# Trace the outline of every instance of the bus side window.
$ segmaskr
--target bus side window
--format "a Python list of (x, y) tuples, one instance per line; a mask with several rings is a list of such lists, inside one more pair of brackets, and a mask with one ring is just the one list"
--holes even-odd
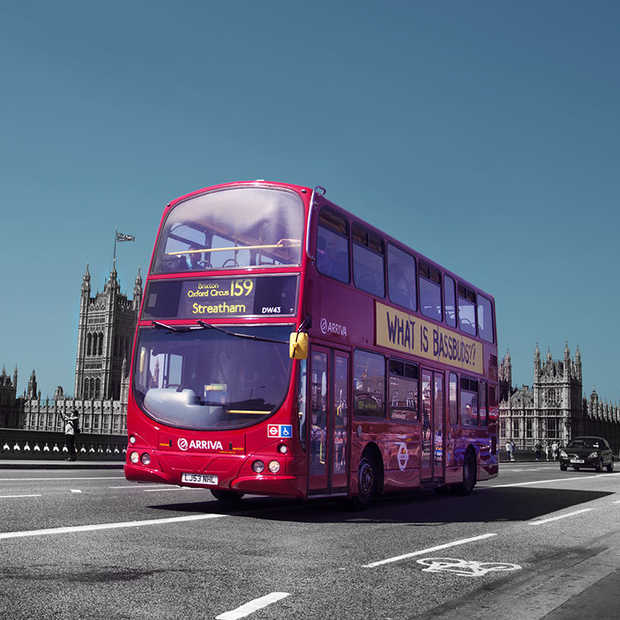
[(461, 377), (460, 383), (461, 387), (460, 393), (461, 407), (461, 422), (463, 426), (478, 426), (478, 381), (476, 380), (465, 377)]
[(418, 421), (418, 404), (419, 400), (418, 367), (412, 364), (408, 364), (397, 360), (389, 360), (389, 391), (390, 413), (392, 419), (400, 421), (413, 422)]
[(490, 300), (480, 295), (477, 296), (478, 302), (478, 331), (480, 338), (481, 338), (489, 342), (493, 342), (494, 338), (492, 306)]
[(354, 223), (352, 228), (353, 248), (353, 274), (356, 287), (378, 297), (384, 297), (385, 293), (384, 278), (384, 242), (377, 235)]
[(388, 285), (389, 297), (392, 302), (412, 310), (416, 310), (416, 269), (414, 257), (401, 250), (392, 244), (388, 244)]
[(349, 260), (348, 223), (344, 218), (324, 208), (320, 214), (317, 235), (316, 265), (319, 272), (345, 283), (349, 283)]
[(447, 325), (451, 327), (456, 327), (457, 322), (456, 319), (456, 307), (455, 284), (454, 280), (450, 276), (446, 275), (444, 277), (444, 299), (445, 317)]
[(441, 272), (435, 267), (424, 261), (420, 260), (418, 265), (420, 298), (420, 310), (424, 315), (437, 321), (442, 321), (441, 281)]
[(383, 356), (365, 351), (357, 350), (354, 354), (353, 379), (354, 411), (356, 416), (385, 417), (385, 361)]
[(458, 422), (458, 402), (457, 398), (458, 386), (458, 379), (456, 373), (450, 373), (449, 378), (449, 410), (450, 424), (454, 427)]
[(458, 284), (458, 311), (459, 327), (462, 331), (475, 336), (476, 334), (475, 305), (476, 296), (474, 292), (461, 284)]
[(479, 381), (479, 424), (482, 426), (486, 426), (488, 423), (487, 408), (487, 384), (483, 381)]

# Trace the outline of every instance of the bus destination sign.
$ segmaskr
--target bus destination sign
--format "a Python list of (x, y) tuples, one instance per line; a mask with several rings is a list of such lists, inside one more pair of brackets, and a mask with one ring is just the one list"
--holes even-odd
[(375, 318), (376, 340), (377, 345), (425, 358), (480, 374), (484, 373), (483, 362), (483, 347), (481, 343), (466, 337), (454, 331), (446, 329), (414, 316), (376, 302)]
[(142, 315), (142, 319), (160, 319), (164, 318), (185, 319), (202, 319), (241, 316), (290, 316), (296, 314), (297, 276), (264, 276), (257, 277), (212, 278), (185, 280), (157, 280), (149, 283)]

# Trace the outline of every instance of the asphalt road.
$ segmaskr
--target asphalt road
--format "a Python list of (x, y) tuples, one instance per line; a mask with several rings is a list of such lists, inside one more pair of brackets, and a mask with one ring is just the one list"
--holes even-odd
[(524, 619), (617, 618), (620, 605), (620, 473), (561, 472), (555, 463), (505, 464), (498, 479), (479, 485), (469, 498), (424, 491), (382, 500), (364, 512), (351, 512), (335, 501), (300, 502), (252, 497), (232, 511), (221, 508), (208, 491), (126, 482), (121, 470), (0, 470), (0, 618), (248, 618), (255, 620), (278, 618), (394, 618), (494, 618)]

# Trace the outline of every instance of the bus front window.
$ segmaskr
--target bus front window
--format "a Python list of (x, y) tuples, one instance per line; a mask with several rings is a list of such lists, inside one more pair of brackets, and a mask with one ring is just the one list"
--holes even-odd
[(183, 201), (172, 209), (167, 217), (159, 237), (152, 273), (173, 273), (254, 266), (287, 266), (300, 264), (304, 221), (304, 210), (301, 198), (292, 190), (247, 186), (212, 191)]
[[(237, 338), (214, 330), (169, 331), (152, 328), (140, 328), (134, 368), (134, 394), (139, 405), (154, 420), (178, 428), (201, 430), (242, 428), (256, 423), (268, 417), (282, 405), (288, 388), (292, 361), (289, 357), (288, 345)], [(291, 330), (290, 326), (236, 327), (234, 331), (285, 342)]]

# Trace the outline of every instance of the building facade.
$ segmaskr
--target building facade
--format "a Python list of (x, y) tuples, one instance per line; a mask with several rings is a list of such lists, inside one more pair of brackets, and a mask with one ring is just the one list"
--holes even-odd
[[(87, 265), (81, 285), (77, 351), (75, 371), (75, 396), (66, 396), (62, 387), (57, 386), (53, 398), (41, 399), (34, 369), (22, 399), (16, 399), (17, 369), (13, 381), (0, 374), (0, 396), (5, 388), (15, 412), (12, 427), (34, 431), (63, 431), (62, 415), (74, 410), (78, 410), (81, 432), (88, 434), (126, 435), (126, 418), (129, 383), (129, 360), (131, 353), (135, 328), (143, 293), (141, 276), (139, 271), (134, 283), (133, 300), (121, 293), (116, 269), (112, 270), (102, 292), (91, 298), (90, 275)], [(0, 408), (0, 426), (3, 419)]]
[(573, 360), (567, 343), (561, 360), (553, 360), (550, 350), (542, 362), (538, 344), (535, 350), (533, 364), (533, 384), (531, 388), (527, 385), (517, 388), (512, 386), (512, 370), (510, 354), (505, 356), (499, 367), (500, 399), (499, 409), (500, 423), (500, 441), (503, 446), (507, 440), (513, 440), (518, 450), (535, 450), (536, 446), (556, 442), (563, 446), (575, 435), (601, 435), (607, 437), (615, 447), (616, 453), (620, 448), (620, 418), (617, 406), (600, 403), (595, 391), (589, 400), (583, 399), (582, 360), (578, 347)]
[(18, 372), (16, 366), (12, 378), (6, 373), (6, 369), (3, 367), (0, 377), (0, 427), (11, 428), (16, 427), (18, 422), (21, 402), (17, 397), (17, 384)]
[(126, 376), (136, 323), (142, 298), (142, 279), (139, 271), (135, 280), (132, 300), (121, 293), (115, 267), (104, 285), (104, 290), (91, 298), (90, 275), (87, 265), (82, 281), (81, 289), (74, 391), (76, 398), (80, 400), (121, 400), (121, 385)]

